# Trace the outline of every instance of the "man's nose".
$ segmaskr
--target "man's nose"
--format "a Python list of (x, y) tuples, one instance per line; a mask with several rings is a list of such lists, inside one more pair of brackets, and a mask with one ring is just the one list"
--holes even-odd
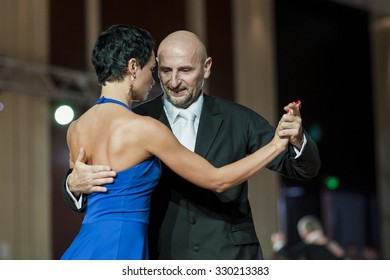
[(173, 72), (171, 78), (171, 87), (175, 88), (176, 87), (180, 84), (181, 81), (179, 75), (177, 73)]

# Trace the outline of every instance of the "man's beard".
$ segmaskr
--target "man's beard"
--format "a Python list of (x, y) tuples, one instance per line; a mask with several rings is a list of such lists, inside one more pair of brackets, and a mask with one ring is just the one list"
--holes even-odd
[(187, 95), (184, 96), (179, 98), (172, 97), (167, 91), (168, 91), (166, 88), (162, 87), (164, 91), (164, 94), (168, 101), (173, 105), (178, 108), (186, 109), (187, 108), (194, 102), (196, 101), (200, 94), (196, 95), (192, 92)]

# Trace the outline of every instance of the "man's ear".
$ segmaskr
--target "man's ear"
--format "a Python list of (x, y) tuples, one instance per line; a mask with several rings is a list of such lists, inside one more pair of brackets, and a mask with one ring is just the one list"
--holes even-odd
[(207, 79), (210, 75), (211, 73), (212, 59), (211, 57), (207, 57), (205, 61), (203, 66), (204, 68), (204, 78)]

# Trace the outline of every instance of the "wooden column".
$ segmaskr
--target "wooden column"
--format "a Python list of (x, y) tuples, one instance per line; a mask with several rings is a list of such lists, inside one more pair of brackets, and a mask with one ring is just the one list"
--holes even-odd
[[(4, 104), (4, 108), (0, 113), (0, 168), (1, 172), (0, 197), (0, 259), (51, 259), (50, 208), (50, 181), (49, 124), (51, 120), (47, 98), (12, 92), (0, 92), (0, 102)], [(42, 63), (47, 63), (48, 35), (47, 13), (48, 7), (48, 0), (31, 1), (27, 0), (3, 0), (0, 12), (0, 38), (7, 38), (0, 41), (0, 54), (18, 59)]]
[(376, 169), (377, 187), (379, 210), (379, 220), (381, 239), (381, 245), (380, 249), (383, 259), (390, 259), (390, 206), (388, 201), (390, 196), (390, 178), (389, 174), (390, 166), (390, 120), (389, 116), (390, 100), (390, 17), (385, 17), (373, 14), (371, 20), (371, 29), (373, 68), (373, 80), (374, 96), (375, 130), (376, 164)]
[[(250, 0), (244, 1), (238, 0), (234, 0), (232, 9), (233, 13), (233, 36), (234, 48), (235, 80), (235, 93), (236, 101), (254, 110), (266, 118), (272, 125), (276, 125), (279, 117), (276, 113), (276, 105), (277, 101), (275, 85), (275, 78), (273, 24), (273, 0)], [(257, 233), (263, 250), (264, 258), (269, 260), (272, 256), (272, 251), (270, 243), (270, 237), (272, 233), (278, 229), (278, 222), (277, 203), (279, 182), (278, 177), (274, 172), (264, 170), (250, 180), (250, 197), (255, 223)]]

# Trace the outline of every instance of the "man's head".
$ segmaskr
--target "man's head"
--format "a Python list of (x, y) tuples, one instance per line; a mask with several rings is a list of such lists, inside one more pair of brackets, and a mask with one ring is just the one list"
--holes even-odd
[(160, 44), (158, 50), (157, 55), (160, 83), (166, 97), (175, 107), (186, 108), (192, 104), (199, 96), (202, 91), (204, 80), (209, 77), (212, 63), (211, 57), (207, 57), (206, 48), (199, 38), (195, 34), (188, 31), (178, 31), (168, 35)]
[(318, 232), (322, 234), (323, 231), (321, 223), (319, 219), (314, 216), (310, 215), (309, 215), (302, 217), (298, 222), (297, 226), (298, 232), (302, 240), (307, 240), (306, 239), (310, 234), (314, 232)]

